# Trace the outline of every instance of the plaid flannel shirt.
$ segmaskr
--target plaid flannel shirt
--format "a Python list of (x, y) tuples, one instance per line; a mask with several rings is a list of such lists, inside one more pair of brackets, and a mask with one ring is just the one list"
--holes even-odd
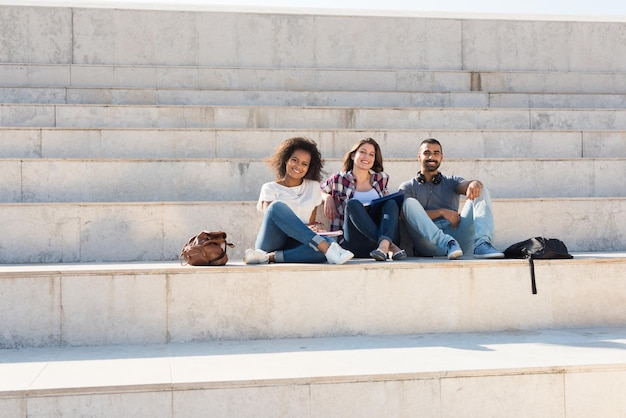
[[(330, 230), (334, 231), (343, 229), (344, 215), (347, 202), (353, 195), (356, 190), (356, 180), (352, 172), (340, 172), (328, 178), (322, 186), (322, 190), (326, 193), (332, 196), (336, 206), (338, 216), (330, 220)], [(387, 187), (389, 176), (383, 172), (376, 173), (372, 172), (371, 181), (372, 186), (376, 191), (380, 197), (389, 194)]]

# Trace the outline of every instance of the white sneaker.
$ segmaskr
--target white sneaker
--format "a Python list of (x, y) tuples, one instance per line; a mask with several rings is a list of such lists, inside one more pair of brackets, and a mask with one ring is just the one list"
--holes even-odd
[(269, 263), (269, 254), (259, 249), (247, 249), (245, 252), (244, 258), (243, 260), (245, 264), (265, 264)]
[(342, 248), (339, 244), (334, 242), (330, 244), (330, 246), (325, 254), (327, 261), (331, 264), (343, 264), (345, 263), (354, 257), (354, 254), (351, 252)]

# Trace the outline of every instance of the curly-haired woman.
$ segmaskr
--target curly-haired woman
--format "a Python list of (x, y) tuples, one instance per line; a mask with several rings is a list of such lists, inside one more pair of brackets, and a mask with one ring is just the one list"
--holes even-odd
[(323, 160), (315, 142), (307, 138), (295, 137), (283, 141), (268, 160), (268, 164), (275, 173), (276, 180), (262, 186), (257, 206), (258, 210), (264, 213), (262, 224), (258, 233), (254, 249), (246, 249), (244, 259), (245, 264), (280, 263), (321, 263), (327, 261), (333, 264), (343, 264), (353, 257), (352, 253), (344, 249), (331, 238), (319, 235), (315, 231), (316, 208), (322, 203), (322, 194), (320, 185)]

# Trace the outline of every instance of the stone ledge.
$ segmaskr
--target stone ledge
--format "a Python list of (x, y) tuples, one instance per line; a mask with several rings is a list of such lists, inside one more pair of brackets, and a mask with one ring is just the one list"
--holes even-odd
[[(252, 247), (263, 217), (255, 208), (256, 201), (195, 201), (191, 202), (172, 202), (18, 203), (0, 203), (0, 218), (4, 227), (0, 242), (0, 262), (8, 264), (99, 262), (155, 261), (177, 260), (183, 245), (192, 236), (204, 229), (225, 231), (236, 247), (227, 251), (232, 261), (242, 260), (245, 249)], [(626, 246), (626, 198), (547, 198), (493, 199), (494, 214), (496, 221), (495, 246), (502, 249), (514, 243), (533, 236), (542, 236), (562, 239), (570, 251), (578, 252), (595, 251), (624, 251)], [(589, 213), (604, 221), (598, 224), (589, 221)], [(29, 241), (23, 238), (28, 237), (55, 237), (51, 239)]]
[[(2, 350), (1, 370), (10, 368), (0, 382), (0, 397), (15, 394), (31, 396), (43, 396), (63, 390), (79, 393), (110, 392), (122, 388), (137, 390), (196, 388), (209, 388), (287, 384), (329, 383), (418, 378), (427, 379), (491, 376), (526, 373), (565, 373), (603, 370), (626, 371), (626, 327), (607, 327), (603, 328), (575, 328), (474, 333), (441, 333), (401, 335), (231, 341), (145, 345), (124, 345), (89, 347), (37, 348)], [(143, 373), (137, 376), (123, 367), (112, 373), (88, 372), (74, 367), (77, 362), (89, 368), (109, 369), (113, 363), (130, 365)], [(164, 369), (161, 378), (155, 378), (151, 365), (173, 369), (170, 377)], [(345, 361), (355, 356), (359, 356), (359, 361)], [(194, 370), (194, 360), (202, 366)]]
[(574, 260), (539, 260), (535, 264), (538, 295), (531, 294), (529, 267), (527, 260), (458, 260), (411, 258), (401, 261), (382, 263), (366, 260), (351, 261), (344, 265), (302, 264), (279, 264), (248, 266), (236, 263), (222, 267), (191, 267), (173, 263), (104, 263), (34, 266), (4, 266), (0, 273), (0, 316), (3, 320), (0, 348), (126, 344), (150, 344), (197, 341), (323, 337), (358, 335), (383, 335), (443, 332), (492, 331), (593, 326), (619, 326), (626, 323), (626, 285), (621, 274), (626, 264), (626, 253), (576, 254)]
[[(266, 268), (275, 271), (310, 271), (347, 269), (376, 268), (385, 269), (390, 267), (403, 269), (424, 268), (450, 268), (482, 266), (497, 263), (526, 263), (525, 260), (506, 259), (492, 260), (468, 259), (463, 258), (452, 261), (448, 260), (443, 257), (410, 257), (404, 260), (380, 263), (367, 259), (354, 259), (343, 265), (292, 263), (261, 265), (247, 265), (240, 261), (231, 260), (224, 266), (194, 266), (184, 265), (177, 261), (94, 262), (68, 263), (16, 264), (0, 264), (0, 276), (5, 278), (20, 277), (46, 276), (60, 274), (65, 276), (91, 274), (184, 274), (198, 272), (218, 271), (223, 272), (238, 272)], [(596, 263), (626, 263), (626, 251), (609, 251), (607, 252), (571, 252), (574, 258), (566, 262), (579, 264)], [(552, 260), (541, 260), (537, 263), (550, 263)]]
[(626, 158), (626, 131), (582, 130), (518, 130), (470, 130), (436, 129), (430, 130), (412, 129), (363, 130), (353, 129), (165, 129), (135, 128), (131, 129), (105, 128), (14, 128), (0, 127), (0, 153), (5, 158), (170, 158), (267, 158), (284, 139), (296, 136), (306, 136), (316, 141), (325, 158), (342, 158), (349, 147), (362, 138), (369, 137), (375, 138), (380, 145), (385, 158), (405, 158), (417, 153), (416, 147), (419, 140), (433, 136), (444, 141), (446, 161), (450, 159), (495, 158), (536, 158), (539, 154), (543, 158)]
[[(593, 411), (599, 416), (616, 417), (626, 406), (620, 389), (626, 381), (626, 327), (470, 333), (394, 335), (386, 336), (215, 342), (138, 346), (114, 346), (4, 350), (0, 365), (0, 403), (18, 416), (20, 398), (28, 405), (28, 410), (50, 411), (113, 411), (117, 404), (127, 407), (148, 397), (176, 417), (196, 402), (220, 416), (243, 416), (248, 408), (269, 408), (275, 414), (287, 407), (291, 414), (308, 417), (318, 412), (345, 411), (345, 395), (361, 401), (349, 407), (348, 417), (379, 410), (408, 413), (421, 405), (422, 416), (458, 416), (463, 408), (463, 416), (499, 415), (512, 416), (515, 409), (522, 407), (533, 416), (569, 417), (585, 411)], [(231, 396), (239, 400), (234, 405)]]

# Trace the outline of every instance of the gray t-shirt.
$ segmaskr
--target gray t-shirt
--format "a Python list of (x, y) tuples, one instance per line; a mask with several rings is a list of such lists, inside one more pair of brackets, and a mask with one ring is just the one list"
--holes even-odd
[(399, 190), (405, 192), (405, 198), (416, 198), (426, 210), (431, 210), (443, 208), (458, 211), (460, 199), (457, 189), (460, 184), (464, 181), (464, 178), (457, 176), (442, 176), (442, 183), (436, 184), (429, 182), (422, 184), (418, 182), (417, 177), (404, 182), (399, 186)]

